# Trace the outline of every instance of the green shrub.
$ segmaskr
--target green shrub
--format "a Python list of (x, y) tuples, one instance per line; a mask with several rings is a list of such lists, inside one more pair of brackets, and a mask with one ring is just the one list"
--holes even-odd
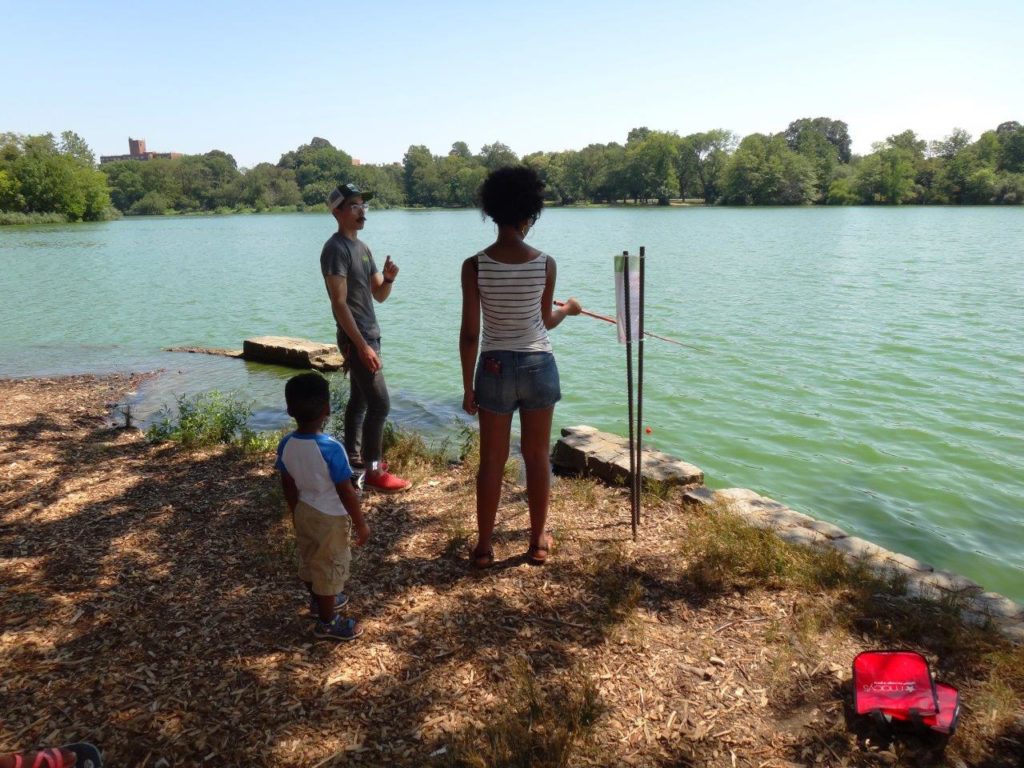
[(175, 441), (187, 447), (199, 447), (217, 444), (231, 444), (236, 442), (240, 435), (254, 435), (245, 427), (252, 414), (253, 403), (241, 401), (236, 395), (226, 395), (217, 391), (191, 396), (180, 396), (176, 398), (176, 409), (164, 408), (161, 412), (159, 419), (150, 426), (146, 433), (148, 439), (154, 442)]
[(163, 195), (158, 192), (152, 191), (147, 193), (130, 207), (129, 214), (134, 215), (162, 215), (166, 213), (167, 209), (171, 207), (168, 199)]
[(257, 455), (275, 451), (280, 441), (286, 433), (284, 430), (265, 432), (256, 432), (244, 426), (232, 444), (245, 454)]
[(325, 432), (334, 436), (343, 443), (345, 413), (349, 396), (348, 376), (339, 379), (340, 383), (336, 386), (331, 386), (330, 403), (331, 414)]

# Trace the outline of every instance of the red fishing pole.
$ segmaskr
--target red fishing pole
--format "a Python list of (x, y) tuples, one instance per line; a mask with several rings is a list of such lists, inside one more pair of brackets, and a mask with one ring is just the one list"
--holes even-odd
[[(697, 351), (702, 351), (697, 348), (667, 337), (656, 334), (645, 330), (643, 335), (661, 340), (683, 347)], [(581, 309), (581, 314), (613, 324), (618, 324), (614, 318), (589, 311), (585, 309)], [(559, 307), (564, 306), (565, 302), (554, 300), (554, 304)]]

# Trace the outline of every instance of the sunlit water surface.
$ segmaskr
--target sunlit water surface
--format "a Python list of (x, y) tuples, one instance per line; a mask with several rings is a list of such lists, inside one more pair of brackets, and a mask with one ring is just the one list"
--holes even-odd
[[(989, 588), (1024, 600), (1024, 275), (1024, 209), (657, 209), (547, 210), (529, 239), (558, 260), (558, 296), (577, 295), (588, 310), (613, 314), (612, 254), (647, 248), (646, 328), (697, 348), (646, 342), (643, 421), (653, 429), (646, 442), (701, 466), (711, 487), (747, 487), (883, 545), (974, 578)], [(166, 346), (240, 347), (244, 337), (273, 334), (331, 341), (334, 332), (317, 259), (332, 223), (322, 214), (121, 220), (106, 224), (0, 229), (0, 271), (5, 300), (0, 307), (0, 376), (34, 376), (84, 372), (164, 370), (139, 396), (134, 410), (145, 419), (179, 395), (209, 390), (236, 391), (256, 404), (255, 426), (274, 429), (287, 423), (281, 390), (290, 370), (222, 358), (162, 352)], [(390, 253), (402, 268), (392, 298), (379, 308), (395, 420), (440, 440), (460, 422), (461, 383), (457, 350), (460, 262), (493, 237), (494, 229), (474, 211), (433, 212), (371, 211), (364, 237), (380, 260)], [(565, 395), (556, 412), (556, 425), (587, 424), (625, 435), (625, 356), (611, 325), (583, 317), (570, 319), (553, 334)]]

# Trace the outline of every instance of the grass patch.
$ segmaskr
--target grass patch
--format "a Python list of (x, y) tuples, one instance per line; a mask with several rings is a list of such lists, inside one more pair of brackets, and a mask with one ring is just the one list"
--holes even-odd
[(585, 577), (592, 586), (592, 593), (604, 600), (603, 621), (608, 626), (621, 624), (633, 614), (643, 594), (643, 589), (637, 576), (633, 571), (630, 559), (621, 544), (611, 544), (593, 551), (582, 563)]
[(852, 564), (832, 548), (818, 549), (794, 545), (782, 540), (772, 530), (753, 527), (724, 506), (695, 509), (689, 522), (688, 535), (682, 541), (682, 553), (689, 564), (685, 576), (700, 591), (715, 593), (761, 587), (775, 588), (826, 589), (848, 586), (863, 591), (899, 591), (896, 584), (875, 574), (863, 563)]
[(446, 558), (457, 558), (469, 551), (470, 545), (475, 537), (476, 530), (465, 523), (464, 519), (453, 517), (445, 523), (445, 544), (443, 553)]
[(599, 504), (598, 482), (590, 477), (556, 477), (552, 485), (552, 505), (558, 504), (560, 509), (575, 510), (592, 510)]
[(243, 427), (231, 445), (241, 453), (247, 455), (261, 455), (271, 452), (275, 452), (281, 439), (287, 434), (286, 430), (265, 431), (257, 432)]
[(689, 536), (682, 540), (682, 554), (689, 564), (685, 576), (695, 587), (704, 592), (720, 593), (732, 590), (765, 586), (782, 587), (790, 577), (798, 560), (792, 548), (769, 531), (752, 527), (725, 508), (720, 507), (706, 511), (702, 510), (695, 511), (689, 526)]
[(568, 765), (575, 758), (581, 758), (596, 723), (604, 709), (597, 688), (589, 678), (577, 672), (560, 679), (545, 690), (527, 661), (518, 658), (511, 666), (502, 707), (494, 709), (494, 718), (488, 726), (461, 735), (452, 746), (445, 764), (454, 768), (489, 768), (494, 765), (509, 768), (554, 768)]
[(443, 442), (439, 445), (428, 444), (419, 433), (403, 430), (390, 421), (385, 424), (382, 446), (383, 453), (389, 463), (406, 470), (418, 468), (439, 471), (448, 468), (447, 445)]
[(55, 213), (34, 213), (12, 212), (0, 212), (0, 226), (13, 225), (65, 224), (69, 222), (65, 214)]
[(162, 410), (159, 417), (145, 433), (150, 442), (174, 441), (190, 448), (204, 447), (220, 444), (235, 444), (247, 431), (247, 423), (252, 414), (253, 403), (243, 401), (236, 395), (214, 391), (193, 396), (180, 396), (176, 398), (176, 407), (172, 409), (166, 406)]

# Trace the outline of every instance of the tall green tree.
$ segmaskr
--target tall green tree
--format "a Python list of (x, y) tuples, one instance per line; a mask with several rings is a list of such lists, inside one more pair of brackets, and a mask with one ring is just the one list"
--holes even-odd
[(328, 140), (315, 136), (309, 143), (283, 155), (278, 162), (279, 167), (289, 169), (293, 171), (306, 205), (314, 206), (324, 204), (331, 189), (339, 184), (347, 182), (351, 177), (353, 168), (351, 156), (341, 150), (336, 148)]
[(142, 162), (131, 160), (125, 160), (106, 163), (100, 166), (100, 171), (106, 176), (112, 203), (119, 211), (126, 212), (147, 193), (142, 173)]
[(258, 211), (299, 205), (302, 201), (301, 193), (295, 179), (294, 171), (268, 163), (261, 163), (232, 179), (230, 194), (224, 195), (223, 199), (231, 204), (254, 209)]
[[(844, 121), (836, 120), (826, 117), (804, 118), (791, 122), (785, 131), (784, 136), (788, 146), (794, 151), (807, 155), (807, 152), (801, 152), (801, 146), (807, 144), (809, 136), (813, 135), (825, 140), (835, 148), (838, 162), (845, 164), (850, 162), (852, 156), (851, 151), (851, 140), (847, 125)], [(814, 141), (814, 146), (819, 143)]]
[(796, 205), (810, 203), (818, 197), (816, 187), (817, 180), (812, 162), (789, 148), (783, 136), (768, 137), (761, 134), (751, 134), (744, 138), (729, 160), (724, 173), (723, 202), (736, 205)]
[(497, 141), (491, 144), (485, 145), (481, 148), (478, 158), (482, 165), (490, 172), (502, 167), (518, 165), (520, 162), (516, 154), (506, 145)]
[(456, 141), (449, 152), (449, 156), (455, 156), (467, 161), (473, 158), (472, 153), (465, 141)]
[(856, 185), (862, 201), (866, 203), (884, 203), (895, 205), (915, 202), (919, 194), (915, 179), (918, 174), (918, 166), (924, 159), (926, 142), (921, 140), (911, 131), (904, 131), (872, 146), (874, 151), (858, 163), (856, 171)]
[(714, 129), (706, 132), (692, 134), (685, 137), (680, 146), (680, 151), (684, 154), (680, 161), (686, 164), (698, 180), (700, 195), (709, 206), (719, 200), (723, 172), (730, 154), (737, 144), (737, 138), (733, 133), (724, 129)]
[(997, 129), (996, 134), (999, 141), (998, 168), (1011, 173), (1019, 173), (1024, 172), (1024, 127), (1020, 127), (1018, 123), (1009, 123), (999, 127), (1016, 125), (1019, 126), (1015, 130), (1011, 130), (1007, 127), (1001, 132)]
[(353, 167), (353, 178), (356, 184), (362, 189), (372, 191), (374, 195), (372, 203), (374, 207), (388, 208), (407, 204), (403, 182), (403, 168), (398, 162), (385, 165), (361, 165)]
[(59, 145), (52, 134), (28, 136), (5, 134), (0, 139), (0, 169), (5, 175), (3, 201), (8, 210), (24, 213), (55, 213), (63, 215), (70, 221), (102, 219), (107, 215), (110, 207), (110, 200), (105, 177), (93, 166), (91, 149), (75, 134), (66, 131)]
[(641, 138), (626, 143), (626, 173), (628, 181), (630, 196), (639, 201), (654, 199), (661, 205), (668, 205), (670, 198), (679, 195), (679, 185), (676, 169), (678, 165), (679, 141), (677, 135), (656, 131), (649, 131)]
[(445, 197), (443, 181), (434, 157), (426, 145), (415, 145), (409, 147), (403, 158), (403, 168), (405, 191), (409, 204), (432, 207), (443, 204)]
[(61, 134), (61, 140), (58, 148), (60, 153), (70, 156), (89, 166), (95, 166), (95, 156), (85, 140), (76, 133), (72, 131), (63, 131)]

